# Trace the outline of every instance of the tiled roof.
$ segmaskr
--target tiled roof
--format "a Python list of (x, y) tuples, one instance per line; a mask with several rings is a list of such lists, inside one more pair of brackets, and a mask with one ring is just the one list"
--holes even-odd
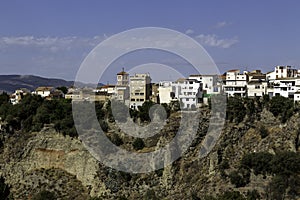
[(52, 87), (47, 86), (45, 87), (39, 87), (35, 90), (38, 91), (50, 91), (54, 88)]
[(117, 73), (117, 75), (128, 75), (128, 73), (124, 71), (120, 71), (122, 72)]

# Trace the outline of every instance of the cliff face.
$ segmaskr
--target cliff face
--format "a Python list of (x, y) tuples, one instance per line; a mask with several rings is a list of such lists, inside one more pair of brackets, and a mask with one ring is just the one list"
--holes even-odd
[[(298, 114), (294, 115), (287, 123), (282, 124), (269, 112), (265, 110), (261, 113), (260, 121), (244, 121), (238, 124), (226, 123), (221, 136), (213, 150), (208, 156), (200, 159), (199, 154), (200, 143), (208, 127), (209, 113), (204, 114), (199, 127), (198, 134), (188, 152), (184, 156), (162, 170), (158, 170), (147, 174), (131, 174), (120, 172), (104, 166), (100, 163), (90, 154), (79, 140), (58, 134), (51, 128), (44, 128), (40, 133), (20, 134), (4, 137), (4, 145), (0, 155), (0, 174), (11, 187), (11, 192), (15, 199), (29, 199), (36, 193), (42, 190), (54, 191), (60, 199), (88, 199), (97, 196), (107, 199), (116, 199), (116, 197), (125, 197), (129, 199), (159, 199), (163, 198), (170, 199), (189, 198), (196, 196), (200, 197), (206, 194), (214, 195), (229, 190), (236, 190), (244, 193), (255, 188), (265, 198), (264, 194), (266, 186), (270, 179), (257, 175), (251, 174), (251, 182), (244, 187), (236, 188), (230, 182), (226, 175), (236, 168), (241, 158), (248, 153), (265, 151), (272, 153), (279, 151), (299, 151), (299, 138), (300, 118)], [(165, 129), (168, 133), (176, 131), (177, 118), (171, 116), (169, 126)], [(159, 146), (168, 142), (168, 138), (162, 136), (155, 139)], [(261, 127), (265, 128), (269, 134), (262, 137), (261, 132)], [(120, 134), (124, 142), (124, 148), (128, 145), (124, 134)], [(117, 129), (112, 129), (110, 133), (120, 133)], [(224, 161), (228, 162), (228, 167), (222, 168)], [(149, 141), (145, 141), (146, 145), (153, 142), (153, 138)]]

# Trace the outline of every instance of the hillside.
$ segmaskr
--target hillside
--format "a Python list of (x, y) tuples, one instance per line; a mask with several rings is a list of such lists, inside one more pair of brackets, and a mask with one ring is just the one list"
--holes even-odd
[[(212, 151), (205, 157), (199, 158), (199, 150), (210, 121), (210, 111), (207, 107), (201, 109), (199, 128), (191, 146), (185, 154), (170, 165), (154, 172), (138, 174), (132, 174), (118, 171), (105, 166), (94, 158), (87, 150), (81, 140), (68, 134), (58, 133), (52, 125), (45, 126), (40, 131), (5, 133), (0, 137), (3, 145), (0, 145), (0, 176), (4, 177), (6, 184), (10, 186), (10, 191), (14, 199), (29, 199), (42, 191), (48, 191), (58, 199), (73, 199), (84, 200), (94, 197), (94, 199), (172, 199), (237, 200), (267, 199), (278, 200), (300, 199), (300, 147), (300, 123), (299, 107), (290, 106), (289, 111), (284, 104), (289, 105), (289, 100), (276, 99), (266, 101), (230, 99), (228, 106), (227, 120), (220, 137)], [(166, 145), (174, 136), (177, 132), (180, 124), (181, 112), (172, 112), (164, 128), (156, 135), (150, 138), (144, 139), (144, 144), (136, 147), (134, 138), (125, 134), (110, 117), (107, 105), (98, 105), (101, 117), (100, 122), (105, 119), (107, 135), (114, 144), (131, 151), (148, 152)], [(41, 122), (36, 114), (32, 124)], [(50, 107), (45, 113), (57, 112)], [(88, 141), (94, 141), (91, 136)], [(281, 107), (276, 104), (280, 101)]]
[(0, 91), (5, 91), (9, 93), (13, 92), (17, 89), (22, 88), (26, 88), (32, 91), (33, 90), (40, 86), (50, 86), (54, 87), (65, 86), (69, 86), (73, 85), (73, 81), (67, 81), (62, 79), (50, 78), (45, 78), (37, 76), (31, 75), (0, 75)]

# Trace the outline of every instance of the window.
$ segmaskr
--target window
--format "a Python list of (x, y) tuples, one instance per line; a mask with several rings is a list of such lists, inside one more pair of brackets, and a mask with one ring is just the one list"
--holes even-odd
[(260, 86), (259, 85), (255, 85), (255, 89), (260, 89)]
[(135, 101), (135, 99), (131, 99), (131, 101)]
[(186, 101), (189, 101), (189, 98), (186, 98)]
[(189, 87), (189, 89), (193, 89), (193, 87)]

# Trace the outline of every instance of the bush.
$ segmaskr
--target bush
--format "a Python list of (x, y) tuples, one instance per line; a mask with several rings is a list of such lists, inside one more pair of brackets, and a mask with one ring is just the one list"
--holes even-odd
[(262, 139), (268, 136), (269, 134), (269, 132), (267, 128), (263, 126), (262, 125), (259, 129), (259, 133)]
[(103, 120), (100, 120), (99, 122), (101, 129), (105, 132), (107, 132), (109, 127), (108, 126), (107, 122)]
[(33, 196), (32, 200), (55, 200), (56, 198), (56, 197), (55, 193), (44, 190), (40, 192)]
[(260, 153), (255, 153), (247, 154), (243, 157), (240, 163), (242, 169), (253, 169), (255, 175), (261, 174), (266, 175), (267, 173), (271, 173), (272, 171), (270, 164), (273, 158), (273, 155), (269, 153), (265, 152), (258, 152)]
[(251, 190), (253, 191), (248, 191), (246, 196), (247, 198), (247, 200), (257, 200), (261, 198), (259, 192), (256, 190)]
[(295, 174), (299, 174), (300, 172), (300, 155), (299, 153), (291, 152), (278, 152), (274, 157), (270, 163), (271, 167), (273, 173), (281, 175), (285, 175), (289, 176)]
[(236, 191), (226, 191), (225, 193), (217, 197), (219, 198), (216, 199), (221, 200), (246, 200), (246, 199), (240, 192)]
[(114, 133), (111, 138), (112, 143), (116, 145), (117, 146), (119, 146), (123, 144), (123, 141), (118, 134)]
[(141, 138), (137, 138), (137, 140), (136, 138), (132, 144), (134, 149), (136, 150), (140, 150), (144, 148), (145, 146), (144, 142)]
[(250, 171), (245, 169), (239, 169), (238, 171), (234, 171), (229, 174), (230, 182), (236, 186), (234, 187), (238, 187), (237, 188), (246, 186), (250, 181)]

